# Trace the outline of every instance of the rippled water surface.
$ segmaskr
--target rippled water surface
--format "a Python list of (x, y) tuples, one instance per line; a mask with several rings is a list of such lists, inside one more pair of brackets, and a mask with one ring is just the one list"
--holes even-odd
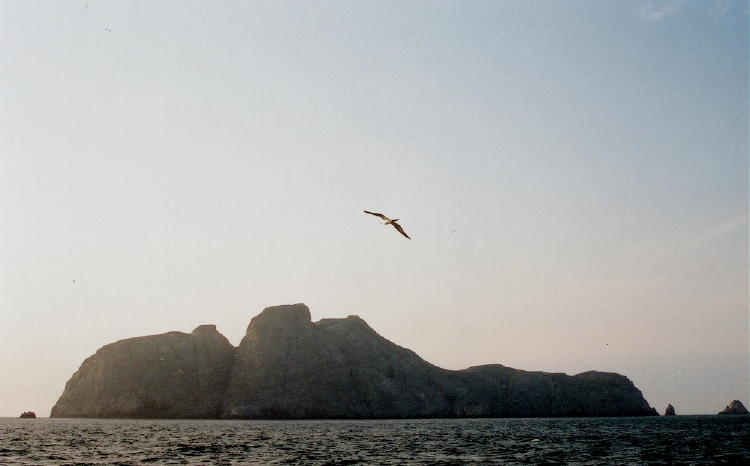
[(677, 462), (750, 464), (750, 416), (679, 416), (632, 418), (394, 420), (360, 421), (270, 421), (37, 419), (33, 420), (0, 418), (0, 464), (237, 464), (260, 463), (348, 464), (365, 463), (394, 464), (409, 463), (418, 464), (576, 463), (591, 464), (610, 463), (667, 464)]

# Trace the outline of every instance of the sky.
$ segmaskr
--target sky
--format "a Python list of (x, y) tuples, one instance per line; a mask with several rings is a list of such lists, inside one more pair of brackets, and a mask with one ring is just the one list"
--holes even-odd
[[(46, 417), (73, 372), (101, 346), (121, 339), (214, 324), (236, 346), (251, 319), (267, 306), (305, 302), (315, 319), (359, 315), (385, 338), (411, 349), (430, 362), (452, 370), (493, 362), (521, 369), (573, 374), (594, 369), (627, 375), (660, 413), (671, 402), (679, 414), (715, 414), (736, 398), (748, 404), (748, 3), (743, 1), (382, 1), (208, 2), (186, 1), (10, 1), (0, 4), (0, 416), (16, 416), (28, 409)], [(364, 208), (399, 219), (411, 241), (362, 212)]]

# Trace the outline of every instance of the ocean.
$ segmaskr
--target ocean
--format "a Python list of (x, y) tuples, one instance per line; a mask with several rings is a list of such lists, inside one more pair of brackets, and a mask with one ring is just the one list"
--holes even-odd
[(750, 464), (750, 416), (696, 416), (605, 418), (481, 419), (314, 421), (166, 420), (34, 419), (0, 418), (0, 465), (128, 464), (430, 464), (666, 464), (679, 463), (702, 464)]

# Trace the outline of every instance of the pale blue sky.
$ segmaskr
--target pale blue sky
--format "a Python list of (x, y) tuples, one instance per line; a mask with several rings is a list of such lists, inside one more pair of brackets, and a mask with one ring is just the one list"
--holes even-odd
[[(447, 369), (494, 362), (523, 369), (575, 373), (596, 368), (628, 375), (660, 412), (671, 402), (679, 413), (716, 413), (734, 398), (748, 404), (748, 20), (747, 1), (394, 2), (4, 2), (0, 3), (0, 361), (0, 415), (13, 416), (30, 409), (45, 416), (82, 360), (113, 340), (213, 324), (237, 345), (251, 317), (270, 305), (305, 301), (316, 319), (358, 314), (384, 336)], [(412, 242), (362, 212), (363, 208), (399, 217)]]

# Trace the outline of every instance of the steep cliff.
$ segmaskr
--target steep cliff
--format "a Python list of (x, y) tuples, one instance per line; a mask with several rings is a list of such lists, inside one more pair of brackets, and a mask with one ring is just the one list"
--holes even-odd
[(233, 363), (235, 348), (211, 325), (201, 325), (190, 334), (175, 332), (128, 339), (104, 346), (84, 361), (80, 368), (67, 383), (64, 392), (52, 410), (51, 417), (88, 417), (169, 418), (220, 418), (223, 392)]
[(236, 362), (224, 401), (224, 416), (229, 417), (275, 418), (404, 417), (441, 416), (446, 414), (449, 405), (443, 394), (444, 382), (450, 378), (450, 372), (431, 365), (409, 350), (399, 347), (380, 336), (358, 317), (350, 316), (344, 319), (325, 319), (313, 325), (306, 305), (270, 307), (252, 320), (238, 348)]
[(104, 347), (86, 361), (71, 379), (52, 413), (52, 417), (111, 417), (334, 418), (467, 417), (492, 416), (601, 416), (656, 415), (637, 388), (624, 376), (612, 373), (587, 372), (573, 376), (517, 370), (499, 365), (478, 366), (459, 371), (449, 371), (430, 364), (411, 351), (396, 345), (379, 335), (360, 318), (325, 319), (313, 324), (308, 308), (303, 304), (269, 307), (252, 320), (236, 351), (214, 328), (200, 327), (190, 335), (176, 332), (121, 341)]

